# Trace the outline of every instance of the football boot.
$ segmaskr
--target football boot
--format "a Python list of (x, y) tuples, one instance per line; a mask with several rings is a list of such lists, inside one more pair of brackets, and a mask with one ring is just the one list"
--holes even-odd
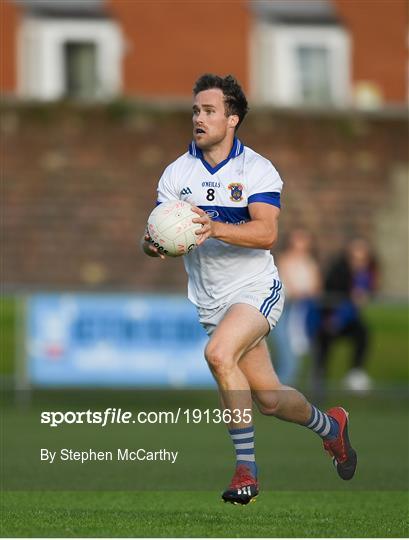
[(250, 470), (246, 465), (241, 464), (236, 467), (236, 470), (229, 486), (222, 495), (223, 502), (228, 502), (235, 504), (247, 505), (250, 501), (254, 501), (259, 491), (257, 479), (252, 474)]
[(349, 439), (348, 430), (348, 413), (341, 407), (336, 407), (328, 410), (327, 415), (335, 419), (339, 426), (339, 431), (338, 436), (334, 439), (323, 440), (324, 448), (331, 456), (335, 467), (339, 476), (344, 480), (350, 480), (354, 476), (357, 464), (357, 456), (356, 452), (352, 447)]

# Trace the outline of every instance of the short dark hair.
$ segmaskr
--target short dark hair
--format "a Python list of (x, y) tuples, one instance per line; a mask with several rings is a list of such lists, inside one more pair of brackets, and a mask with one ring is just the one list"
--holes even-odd
[(248, 111), (248, 103), (245, 95), (241, 87), (233, 75), (228, 75), (224, 78), (217, 75), (207, 73), (203, 75), (197, 80), (193, 89), (194, 96), (196, 96), (199, 92), (211, 89), (219, 89), (223, 92), (225, 104), (226, 115), (235, 115), (239, 116), (239, 121), (236, 127), (237, 130)]

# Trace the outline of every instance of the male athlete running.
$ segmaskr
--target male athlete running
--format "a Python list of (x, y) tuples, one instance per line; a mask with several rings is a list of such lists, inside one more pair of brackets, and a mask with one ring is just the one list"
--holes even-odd
[[(242, 411), (238, 422), (229, 423), (228, 428), (236, 453), (236, 469), (230, 484), (221, 496), (226, 502), (246, 504), (256, 497), (259, 491), (255, 457), (253, 424), (244, 413), (251, 410), (253, 399), (262, 413), (305, 426), (315, 432), (323, 439), (324, 447), (332, 457), (340, 477), (345, 480), (351, 479), (355, 473), (357, 458), (348, 438), (348, 415), (342, 407), (335, 407), (325, 413), (309, 403), (301, 393), (280, 383), (270, 360), (265, 338), (278, 321), (284, 304), (282, 285), (270, 251), (277, 239), (282, 180), (271, 162), (244, 145), (235, 135), (248, 110), (246, 96), (233, 76), (222, 77), (206, 74), (197, 79), (193, 92), (193, 138), (188, 151), (167, 167), (158, 184), (158, 203), (174, 200), (185, 200), (192, 204), (199, 217), (193, 221), (201, 224), (197, 248), (184, 257), (188, 279), (188, 297), (197, 307), (200, 321), (209, 335), (205, 356), (219, 389), (224, 409)], [(145, 235), (142, 248), (148, 255), (164, 258), (150, 242), (150, 237)]]

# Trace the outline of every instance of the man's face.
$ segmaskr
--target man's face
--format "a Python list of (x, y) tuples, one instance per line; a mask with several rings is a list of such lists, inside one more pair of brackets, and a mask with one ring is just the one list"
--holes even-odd
[(206, 150), (219, 143), (230, 133), (234, 134), (234, 128), (238, 121), (238, 115), (226, 116), (225, 106), (223, 92), (219, 89), (210, 89), (198, 93), (194, 98), (193, 109), (193, 133), (194, 141), (200, 149)]

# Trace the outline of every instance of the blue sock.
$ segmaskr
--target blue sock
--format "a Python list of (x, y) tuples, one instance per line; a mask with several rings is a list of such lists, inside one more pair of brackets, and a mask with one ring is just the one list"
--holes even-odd
[(237, 465), (244, 465), (249, 468), (253, 476), (257, 479), (257, 467), (255, 461), (254, 436), (254, 430), (253, 425), (245, 428), (229, 429), (229, 433), (235, 448), (237, 463)]
[(313, 431), (319, 435), (323, 439), (328, 439), (326, 440), (334, 439), (338, 436), (339, 432), (339, 425), (337, 421), (333, 418), (312, 405), (311, 404), (312, 409), (311, 416), (305, 426)]

